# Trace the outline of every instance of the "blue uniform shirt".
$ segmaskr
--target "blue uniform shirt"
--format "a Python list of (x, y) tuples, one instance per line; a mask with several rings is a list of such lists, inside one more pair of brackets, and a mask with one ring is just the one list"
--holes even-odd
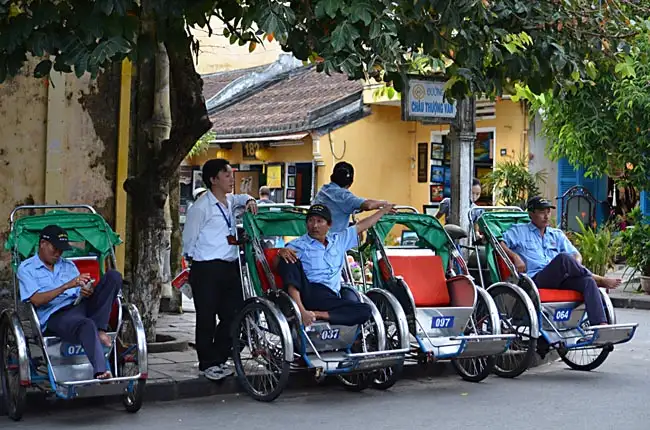
[(351, 226), (339, 233), (328, 233), (327, 238), (327, 246), (306, 234), (288, 243), (287, 247), (295, 250), (302, 264), (302, 266), (307, 278), (311, 283), (318, 283), (326, 286), (338, 294), (341, 287), (341, 277), (342, 269), (346, 258), (346, 251), (355, 247), (358, 245), (358, 238), (356, 226)]
[(330, 183), (323, 186), (319, 191), (311, 204), (322, 204), (328, 207), (332, 215), (332, 219), (331, 232), (343, 232), (349, 225), (351, 215), (354, 211), (359, 210), (365, 199), (356, 196), (349, 190), (334, 183)]
[(509, 249), (518, 254), (525, 263), (528, 275), (532, 277), (542, 270), (551, 260), (561, 253), (574, 254), (578, 253), (577, 249), (571, 243), (562, 231), (558, 229), (550, 227), (546, 228), (543, 238), (538, 228), (532, 222), (525, 224), (515, 224), (503, 234), (503, 240)]
[[(50, 291), (60, 287), (67, 282), (77, 277), (80, 273), (76, 265), (71, 261), (61, 258), (54, 266), (54, 270), (50, 271), (41, 260), (38, 255), (34, 256), (22, 262), (18, 268), (17, 275), (19, 281), (20, 295), (22, 301), (27, 302), (36, 293), (42, 293)], [(36, 308), (37, 313), (41, 326), (41, 330), (45, 330), (48, 319), (55, 312), (65, 306), (73, 304), (75, 300), (80, 294), (80, 287), (75, 287), (67, 290), (55, 298), (49, 303)]]

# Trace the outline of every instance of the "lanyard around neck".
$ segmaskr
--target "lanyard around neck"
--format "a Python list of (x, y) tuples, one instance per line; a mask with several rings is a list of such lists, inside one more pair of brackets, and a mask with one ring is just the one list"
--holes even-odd
[(231, 232), (232, 230), (232, 224), (231, 220), (229, 216), (226, 216), (226, 214), (221, 205), (218, 201), (216, 204), (224, 218), (228, 227)]

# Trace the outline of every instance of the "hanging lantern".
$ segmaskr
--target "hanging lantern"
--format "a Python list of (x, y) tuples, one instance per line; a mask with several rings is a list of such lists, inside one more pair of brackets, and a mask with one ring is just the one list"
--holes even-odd
[(257, 149), (255, 153), (255, 158), (263, 162), (265, 162), (269, 160), (271, 155), (270, 150), (267, 148), (262, 147), (258, 149)]
[(217, 157), (215, 158), (219, 158), (229, 160), (230, 150), (221, 148), (217, 150), (215, 156)]

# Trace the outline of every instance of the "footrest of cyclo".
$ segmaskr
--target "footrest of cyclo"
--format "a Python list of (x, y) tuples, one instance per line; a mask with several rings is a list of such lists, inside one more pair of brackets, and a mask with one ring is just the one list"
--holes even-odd
[(486, 356), (497, 355), (505, 353), (509, 347), (511, 342), (517, 337), (513, 334), (500, 334), (498, 335), (481, 335), (459, 336), (451, 337), (450, 340), (453, 341), (461, 342), (460, 352), (457, 358), (465, 358)]
[(608, 345), (614, 345), (624, 343), (630, 341), (633, 337), (638, 326), (638, 323), (627, 323), (623, 324), (615, 324), (594, 326), (590, 326), (585, 329), (585, 336), (577, 340), (575, 344), (568, 346), (571, 347), (577, 348), (584, 347), (600, 347)]

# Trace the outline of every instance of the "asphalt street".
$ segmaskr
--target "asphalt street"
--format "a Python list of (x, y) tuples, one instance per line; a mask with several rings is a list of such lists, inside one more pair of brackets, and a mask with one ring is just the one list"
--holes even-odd
[(147, 430), (186, 429), (243, 429), (247, 430), (328, 429), (504, 429), (650, 429), (650, 311), (618, 309), (618, 322), (639, 322), (640, 326), (633, 341), (616, 349), (598, 370), (586, 373), (569, 370), (563, 363), (554, 363), (531, 370), (515, 380), (507, 380), (492, 376), (480, 384), (467, 383), (456, 377), (449, 377), (402, 381), (387, 392), (371, 390), (361, 393), (349, 393), (338, 387), (316, 387), (303, 391), (287, 391), (272, 404), (259, 403), (243, 395), (220, 396), (184, 401), (145, 404), (140, 413), (133, 415), (125, 413), (119, 404), (60, 409), (54, 406), (38, 413), (31, 412), (19, 424), (0, 416), (0, 429), (76, 429), (113, 430), (127, 428)]

